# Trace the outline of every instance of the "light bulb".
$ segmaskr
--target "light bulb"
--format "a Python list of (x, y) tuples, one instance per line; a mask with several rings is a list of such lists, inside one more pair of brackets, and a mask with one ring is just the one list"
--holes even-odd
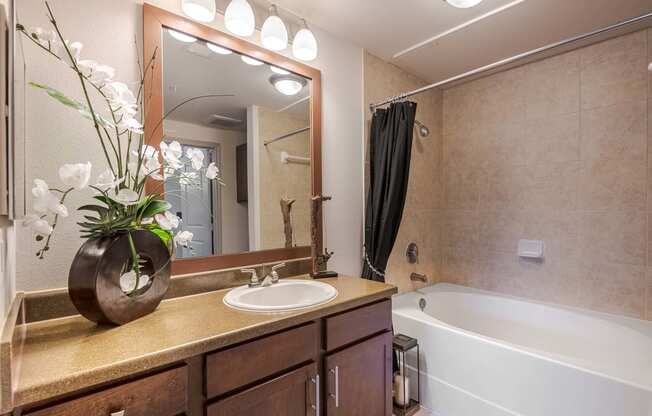
[(484, 0), (445, 0), (446, 2), (452, 6), (459, 8), (468, 8), (473, 7), (477, 5), (483, 1)]
[(288, 96), (292, 96), (298, 94), (308, 82), (305, 79), (294, 75), (273, 75), (270, 79), (270, 81), (277, 91), (283, 94)]
[(314, 60), (317, 56), (318, 50), (316, 39), (314, 35), (307, 27), (305, 20), (303, 22), (304, 27), (296, 33), (293, 43), (293, 55), (298, 59), (306, 61)]
[(261, 41), (264, 47), (274, 51), (279, 51), (285, 49), (288, 44), (288, 33), (284, 23), (277, 14), (277, 10), (275, 5), (270, 6), (270, 16), (265, 21), (261, 29)]
[(210, 22), (214, 20), (216, 13), (216, 7), (215, 0), (182, 0), (182, 11), (188, 16), (192, 19), (202, 22)]
[(187, 43), (192, 43), (198, 41), (195, 37), (182, 33), (172, 29), (168, 29), (168, 33), (174, 38), (182, 42)]
[(263, 65), (263, 62), (260, 61), (245, 55), (242, 55), (241, 58), (242, 61), (248, 65), (257, 66)]
[(206, 45), (211, 51), (217, 54), (224, 55), (228, 55), (232, 53), (232, 51), (214, 44), (210, 43), (207, 42)]
[(274, 73), (282, 75), (286, 75), (290, 74), (290, 72), (284, 69), (274, 66), (270, 65), (270, 68)]
[(239, 36), (250, 36), (254, 33), (255, 27), (255, 18), (252, 7), (250, 5), (246, 0), (232, 0), (227, 7), (225, 11), (225, 25), (228, 30)]

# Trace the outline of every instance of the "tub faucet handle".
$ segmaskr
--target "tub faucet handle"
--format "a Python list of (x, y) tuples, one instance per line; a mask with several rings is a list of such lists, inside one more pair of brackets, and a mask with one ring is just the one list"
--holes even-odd
[(426, 275), (414, 272), (412, 274), (411, 272), (410, 279), (412, 281), (419, 281), (425, 283), (427, 283), (427, 277)]

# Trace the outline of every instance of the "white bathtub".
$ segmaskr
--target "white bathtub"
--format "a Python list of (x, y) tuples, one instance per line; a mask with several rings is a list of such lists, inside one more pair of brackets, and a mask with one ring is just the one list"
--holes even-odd
[[(652, 322), (545, 304), (449, 284), (439, 284), (395, 297), (393, 303), (394, 331), (418, 338), (421, 350), (421, 399), (424, 406), (438, 416), (652, 416)], [(418, 306), (421, 298), (426, 299), (426, 307), (422, 312)], [(415, 362), (414, 356), (408, 356), (407, 364), (412, 368)]]

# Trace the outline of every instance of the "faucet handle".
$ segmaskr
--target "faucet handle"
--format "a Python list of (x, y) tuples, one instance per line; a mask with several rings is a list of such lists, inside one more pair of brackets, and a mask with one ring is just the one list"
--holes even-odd
[(271, 271), (272, 283), (274, 283), (278, 282), (279, 278), (280, 278), (277, 271), (278, 270), (285, 267), (286, 265), (285, 263), (282, 263), (272, 266)]
[(250, 274), (250, 281), (249, 285), (250, 287), (259, 286), (260, 284), (256, 269), (240, 269), (241, 273)]
[(286, 267), (286, 263), (283, 262), (276, 265), (272, 266), (272, 271), (275, 271), (282, 268)]

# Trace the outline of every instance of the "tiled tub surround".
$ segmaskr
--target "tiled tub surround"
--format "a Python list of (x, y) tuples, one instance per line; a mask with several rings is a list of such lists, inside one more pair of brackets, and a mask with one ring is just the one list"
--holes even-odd
[[(626, 35), (446, 89), (441, 102), (435, 99), (437, 92), (416, 97), (416, 101), (430, 100), (432, 106), (421, 105), (417, 118), (436, 120), (443, 113), (443, 123), (432, 122), (429, 140), (416, 140), (406, 209), (398, 240), (388, 266), (388, 279), (403, 291), (413, 288), (408, 276), (412, 270), (403, 257), (406, 241), (416, 240), (422, 248), (418, 271), (431, 274), (431, 281), (448, 282), (545, 301), (652, 320), (652, 221), (648, 220), (652, 211), (652, 147), (652, 76), (646, 69), (652, 58), (652, 28)], [(418, 82), (395, 67), (367, 55), (365, 62), (365, 97), (369, 101), (412, 89)], [(520, 238), (545, 240), (545, 261), (530, 261), (517, 258), (515, 245)], [(418, 145), (432, 146), (430, 160), (422, 164)], [(422, 115), (425, 107), (435, 115)], [(442, 153), (438, 157), (440, 136)]]
[[(412, 98), (417, 104), (416, 118), (430, 129), (429, 137), (421, 138), (415, 128), (407, 198), (400, 229), (394, 248), (390, 257), (386, 273), (388, 283), (398, 286), (400, 292), (411, 291), (426, 284), (413, 282), (408, 279), (411, 272), (424, 273), (428, 278), (428, 284), (438, 282), (440, 273), (440, 235), (439, 231), (441, 191), (440, 179), (441, 163), (441, 123), (442, 93), (436, 89)], [(364, 58), (365, 109), (371, 104), (391, 96), (426, 85), (426, 83), (396, 67), (366, 52)], [(405, 251), (409, 242), (416, 242), (419, 248), (419, 264), (408, 264), (405, 259)], [(368, 140), (372, 113), (365, 110), (365, 141)], [(367, 189), (369, 167), (368, 151), (365, 151), (365, 189)]]

